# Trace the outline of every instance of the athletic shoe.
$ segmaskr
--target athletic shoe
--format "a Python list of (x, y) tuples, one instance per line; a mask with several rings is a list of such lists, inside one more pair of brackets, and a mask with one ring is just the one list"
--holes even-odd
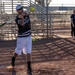
[(13, 68), (15, 65), (15, 57), (12, 57), (12, 62), (11, 63)]

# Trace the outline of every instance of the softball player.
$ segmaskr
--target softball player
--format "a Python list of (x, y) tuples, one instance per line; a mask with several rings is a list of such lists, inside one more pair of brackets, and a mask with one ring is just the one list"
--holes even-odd
[(27, 55), (27, 72), (31, 74), (32, 73), (31, 66), (31, 56), (32, 48), (32, 44), (31, 31), (31, 27), (29, 15), (23, 11), (23, 7), (19, 4), (16, 6), (16, 10), (18, 14), (16, 17), (15, 21), (18, 27), (18, 33), (17, 40), (17, 44), (14, 54), (12, 58), (12, 62), (11, 63), (13, 68), (15, 65), (15, 60), (18, 55), (21, 55), (22, 52)]

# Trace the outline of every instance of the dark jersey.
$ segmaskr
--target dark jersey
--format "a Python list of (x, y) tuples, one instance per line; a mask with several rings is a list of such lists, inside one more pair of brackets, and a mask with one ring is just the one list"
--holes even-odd
[(74, 26), (75, 24), (75, 14), (72, 14), (71, 17), (73, 20)]
[(18, 27), (18, 37), (26, 37), (30, 35), (31, 35), (31, 26), (30, 19), (28, 14), (27, 13), (24, 17), (24, 26), (21, 25), (21, 19), (17, 17), (19, 16), (17, 15), (15, 20)]

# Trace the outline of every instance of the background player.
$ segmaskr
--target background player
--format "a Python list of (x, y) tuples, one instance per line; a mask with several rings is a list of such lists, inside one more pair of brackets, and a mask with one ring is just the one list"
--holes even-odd
[(75, 10), (73, 10), (73, 14), (71, 16), (71, 33), (72, 39), (75, 39)]

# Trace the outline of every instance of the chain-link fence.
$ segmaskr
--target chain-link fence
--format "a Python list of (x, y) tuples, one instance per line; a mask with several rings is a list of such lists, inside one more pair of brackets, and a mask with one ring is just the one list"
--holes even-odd
[[(0, 18), (0, 23), (2, 23), (16, 16), (16, 13), (15, 8), (18, 3), (21, 3), (24, 7), (25, 11), (26, 9), (27, 11), (30, 15), (31, 23), (32, 33), (32, 37), (34, 38), (38, 38), (36, 39), (41, 38), (46, 38), (50, 37), (48, 38), (54, 37), (52, 38), (61, 37), (70, 37), (70, 30), (71, 32), (70, 23), (70, 16), (72, 13), (73, 8), (71, 9), (66, 10), (64, 9), (61, 10), (57, 9), (56, 10), (52, 7), (48, 7), (48, 9), (46, 5), (46, 7), (42, 7), (41, 5), (36, 2), (30, 1), (32, 2), (25, 0), (23, 1), (25, 2), (19, 2), (15, 0), (12, 4), (12, 0), (11, 1), (11, 2), (9, 1), (5, 3), (2, 5), (2, 10), (4, 11), (1, 11)], [(14, 21), (12, 23), (8, 24), (4, 25), (6, 26), (0, 27), (0, 40), (15, 40), (17, 36), (17, 30), (18, 32), (17, 26)], [(35, 11), (34, 12), (30, 12), (30, 7), (34, 7), (35, 9)], [(27, 5), (26, 3), (25, 1), (27, 1)], [(61, 9), (60, 6), (59, 8)]]

